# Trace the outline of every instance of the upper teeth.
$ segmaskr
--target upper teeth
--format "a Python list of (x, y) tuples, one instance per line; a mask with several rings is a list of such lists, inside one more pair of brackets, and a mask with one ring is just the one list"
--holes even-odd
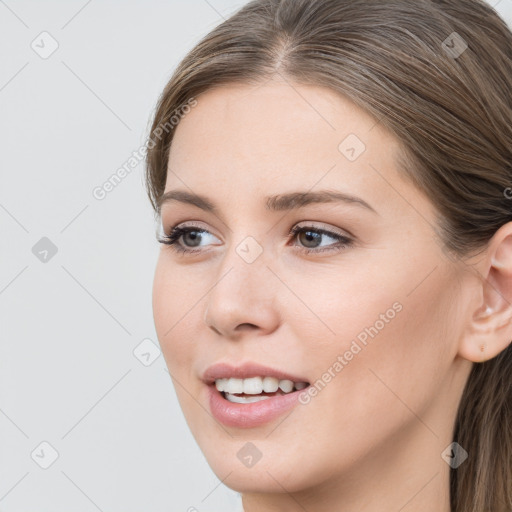
[(243, 379), (235, 378), (226, 378), (218, 379), (214, 382), (218, 391), (232, 393), (258, 394), (264, 392), (275, 392), (279, 389), (286, 393), (291, 392), (294, 388), (298, 390), (305, 388), (308, 384), (305, 382), (294, 382), (290, 380), (282, 380), (272, 377), (267, 376), (265, 377), (255, 377)]

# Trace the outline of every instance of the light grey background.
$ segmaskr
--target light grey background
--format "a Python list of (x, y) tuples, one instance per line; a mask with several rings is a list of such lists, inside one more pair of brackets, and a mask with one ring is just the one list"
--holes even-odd
[[(151, 289), (158, 248), (153, 217), (143, 184), (143, 163), (138, 164), (102, 201), (92, 195), (144, 143), (155, 102), (175, 66), (196, 41), (246, 1), (241, 0), (93, 1), (0, 1), (0, 512), (188, 511), (213, 512), (234, 510), (237, 494), (222, 485), (207, 464), (190, 433), (180, 409), (162, 356), (158, 352), (151, 307)], [(512, 0), (492, 1), (512, 26)], [(58, 248), (55, 255), (46, 252), (45, 236)], [(46, 470), (41, 467), (52, 462), (52, 448), (59, 456)], [(53, 54), (45, 58), (53, 43), (59, 46)]]

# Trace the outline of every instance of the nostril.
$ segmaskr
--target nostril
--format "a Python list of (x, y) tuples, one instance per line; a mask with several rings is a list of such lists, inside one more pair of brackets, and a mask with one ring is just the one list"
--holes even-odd
[(244, 323), (237, 326), (237, 329), (242, 330), (251, 330), (258, 327), (256, 325), (249, 323)]

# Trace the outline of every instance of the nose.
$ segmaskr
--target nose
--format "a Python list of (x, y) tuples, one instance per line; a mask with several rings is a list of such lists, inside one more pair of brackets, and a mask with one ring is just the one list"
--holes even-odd
[(276, 286), (278, 281), (268, 267), (264, 253), (260, 254), (254, 261), (246, 260), (233, 247), (223, 260), (210, 291), (207, 296), (204, 315), (205, 324), (218, 335), (230, 339), (238, 339), (244, 336), (244, 331), (259, 335), (271, 334), (278, 327), (280, 319), (277, 304)]

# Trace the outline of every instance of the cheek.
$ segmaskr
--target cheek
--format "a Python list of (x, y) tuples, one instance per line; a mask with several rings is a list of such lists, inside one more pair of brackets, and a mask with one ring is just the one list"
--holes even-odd
[[(358, 340), (361, 346), (375, 338), (382, 338), (384, 333), (389, 330), (389, 325), (398, 322), (403, 308), (404, 294), (397, 282), (388, 276), (395, 274), (391, 266), (394, 262), (385, 263), (381, 260), (380, 264), (368, 265), (356, 265), (352, 260), (342, 264), (318, 266), (310, 271), (302, 268), (300, 280), (290, 269), (289, 275), (284, 274), (284, 280), (293, 284), (294, 297), (283, 291), (280, 308), (284, 317), (283, 321), (294, 329), (295, 339), (304, 341), (303, 351), (311, 351), (308, 356), (312, 356), (318, 364), (311, 365), (317, 369), (324, 367), (332, 359), (350, 349), (352, 340)], [(383, 272), (382, 268), (388, 268), (389, 272)]]
[[(362, 347), (358, 360), (369, 345), (374, 346), (370, 352), (380, 359), (394, 357), (395, 365), (424, 351), (432, 357), (437, 357), (435, 346), (440, 343), (441, 333), (445, 338), (449, 335), (446, 330), (450, 324), (450, 316), (446, 314), (456, 303), (453, 292), (456, 288), (456, 278), (442, 266), (436, 252), (420, 247), (412, 247), (413, 254), (422, 254), (421, 258), (402, 258), (393, 251), (377, 250), (366, 253), (363, 260), (355, 261), (350, 256), (336, 265), (318, 265), (310, 273), (308, 268), (300, 269), (301, 278), (297, 279), (297, 269), (282, 270), (284, 281), (293, 283), (294, 297), (284, 294), (279, 306), (284, 316), (283, 321), (293, 328), (296, 340), (307, 340), (304, 349), (310, 344), (311, 354), (321, 367), (338, 355), (350, 350), (354, 340)], [(422, 341), (428, 338), (427, 345)]]
[(156, 267), (152, 293), (154, 322), (161, 349), (169, 372), (173, 379), (173, 386), (179, 403), (190, 430), (194, 433), (197, 428), (203, 428), (204, 417), (204, 410), (198, 406), (196, 398), (202, 385), (197, 379), (194, 370), (198, 352), (199, 341), (204, 334), (198, 331), (198, 297), (202, 296), (199, 290), (195, 293), (190, 293), (190, 283), (184, 277), (184, 272), (180, 272), (175, 266), (166, 261), (165, 257), (161, 256)]
[[(458, 334), (453, 315), (457, 303), (455, 278), (447, 274), (443, 275), (440, 268), (423, 280), (435, 265), (430, 266), (422, 273), (411, 265), (407, 269), (402, 265), (401, 269), (390, 267), (388, 272), (366, 272), (364, 276), (355, 272), (341, 275), (338, 282), (317, 272), (312, 282), (304, 278), (295, 284), (294, 290), (300, 297), (307, 297), (308, 311), (297, 304), (287, 308), (289, 315), (286, 320), (294, 328), (294, 337), (302, 342), (310, 370), (318, 383), (319, 394), (311, 400), (311, 407), (318, 411), (331, 410), (331, 416), (320, 422), (326, 430), (332, 429), (350, 432), (356, 425), (367, 440), (369, 428), (375, 437), (396, 430), (403, 421), (414, 419), (404, 403), (418, 414), (433, 401), (454, 357)], [(376, 418), (379, 418), (379, 432), (374, 431)], [(307, 287), (314, 282), (317, 288)]]
[(154, 324), (164, 357), (170, 372), (177, 376), (186, 369), (191, 369), (195, 345), (200, 338), (198, 334), (194, 332), (198, 321), (192, 322), (198, 314), (193, 305), (197, 302), (197, 297), (191, 292), (182, 272), (177, 271), (175, 267), (166, 262), (165, 256), (161, 255), (156, 267), (153, 285), (152, 297)]

